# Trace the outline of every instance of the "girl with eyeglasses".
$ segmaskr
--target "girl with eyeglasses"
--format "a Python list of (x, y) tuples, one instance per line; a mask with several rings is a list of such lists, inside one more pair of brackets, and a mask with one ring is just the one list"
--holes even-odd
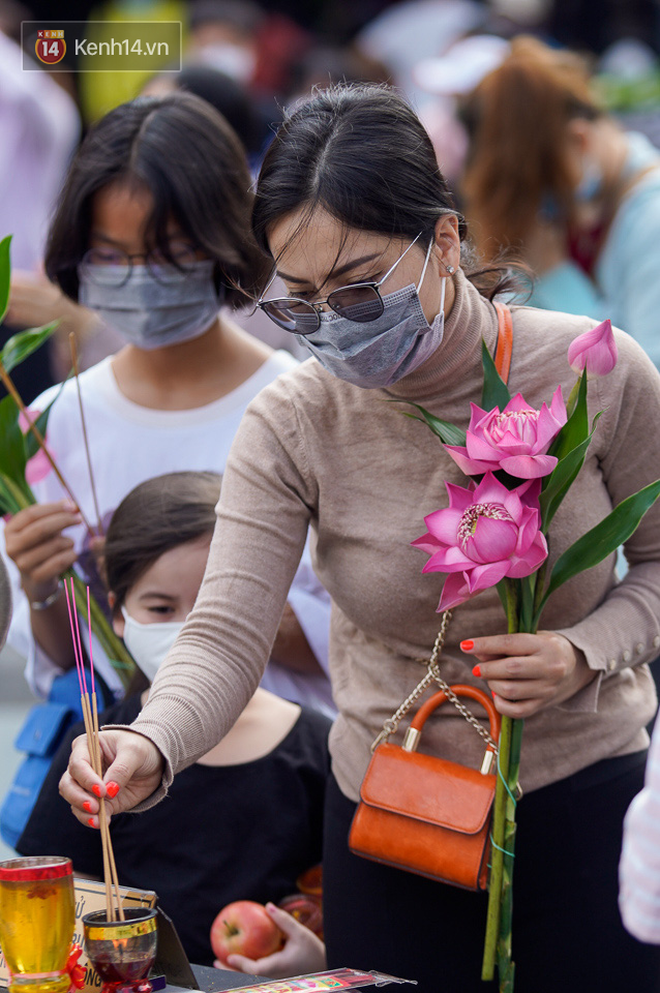
[[(419, 658), (428, 658), (439, 625), (436, 608), (444, 576), (422, 574), (423, 560), (409, 542), (419, 534), (424, 515), (442, 505), (446, 480), (464, 486), (464, 477), (436, 439), (389, 400), (421, 403), (438, 417), (467, 426), (470, 402), (482, 395), (481, 341), (494, 353), (499, 322), (492, 298), (506, 285), (499, 271), (476, 272), (465, 243), (466, 232), (436, 162), (430, 140), (412, 110), (388, 87), (338, 87), (316, 95), (285, 120), (263, 162), (253, 213), (253, 231), (290, 293), (284, 298), (259, 297), (262, 309), (301, 338), (316, 359), (283, 376), (248, 407), (227, 467), (207, 573), (196, 605), (154, 684), (148, 704), (131, 728), (103, 731), (108, 767), (104, 777), (121, 783), (111, 811), (156, 804), (177, 770), (228, 731), (259, 679), (309, 522), (316, 533), (315, 568), (332, 596), (331, 675), (339, 714), (330, 736), (333, 773), (327, 791), (324, 848), (325, 931), (329, 965), (367, 966), (419, 981), (419, 993), (474, 993), (490, 988), (480, 980), (487, 896), (468, 892), (352, 856), (346, 841), (374, 738), (420, 679)], [(446, 682), (488, 686), (501, 713), (526, 719), (516, 845), (513, 938), (517, 993), (542, 993), (658, 989), (660, 955), (625, 934), (617, 911), (617, 869), (623, 814), (641, 783), (655, 693), (647, 665), (660, 642), (660, 507), (653, 508), (626, 546), (631, 571), (617, 584), (612, 557), (559, 589), (548, 602), (539, 634), (506, 635), (506, 620), (494, 588), (457, 607), (448, 629), (440, 667)], [(639, 346), (619, 332), (617, 369), (597, 384), (597, 409), (603, 409), (592, 450), (550, 530), (552, 556), (559, 554), (629, 494), (658, 476), (660, 437), (647, 427), (660, 416), (660, 379)], [(569, 343), (595, 321), (513, 306), (513, 353), (508, 387), (538, 409), (560, 382), (567, 396), (575, 377), (565, 359)], [(482, 758), (482, 739), (448, 706), (424, 730), (422, 748), (477, 768)], [(80, 819), (87, 821), (82, 802), (99, 809), (91, 787), (105, 791), (89, 764), (86, 741), (78, 739), (60, 788)], [(179, 705), (184, 670), (186, 711)]]
[[(242, 145), (226, 121), (206, 101), (180, 92), (163, 98), (142, 98), (113, 110), (90, 131), (73, 161), (49, 234), (45, 263), (47, 275), (70, 297), (92, 308), (125, 338), (125, 347), (79, 376), (96, 491), (95, 499), (86, 466), (77, 391), (72, 380), (35, 400), (35, 411), (55, 400), (49, 419), (47, 440), (88, 521), (105, 520), (134, 485), (164, 471), (189, 469), (222, 471), (244, 409), (265, 385), (297, 364), (286, 351), (274, 352), (238, 327), (219, 307), (244, 305), (268, 270), (249, 228), (251, 182)], [(54, 680), (74, 663), (60, 574), (78, 561), (85, 575), (94, 577), (94, 557), (79, 514), (51, 473), (33, 487), (39, 504), (16, 514), (5, 527), (6, 553), (15, 566), (16, 606), (10, 641), (27, 659), (27, 680), (38, 696), (48, 696)], [(290, 698), (333, 712), (329, 683), (325, 672), (329, 608), (327, 595), (304, 560), (286, 607), (265, 686)], [(123, 684), (98, 645), (93, 657), (110, 688), (119, 694)]]

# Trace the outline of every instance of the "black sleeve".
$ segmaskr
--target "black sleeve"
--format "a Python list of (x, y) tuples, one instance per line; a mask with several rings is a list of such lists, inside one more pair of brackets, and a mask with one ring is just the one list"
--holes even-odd
[[(17, 852), (22, 855), (59, 855), (71, 858), (75, 872), (101, 877), (103, 873), (101, 839), (99, 831), (82, 825), (74, 816), (69, 805), (59, 794), (59, 782), (68, 765), (72, 742), (79, 735), (84, 733), (84, 726), (81, 721), (70, 728), (55, 755), (27, 824), (16, 845)], [(132, 721), (139, 711), (139, 698), (132, 698), (108, 709), (100, 715), (99, 723), (123, 723)]]

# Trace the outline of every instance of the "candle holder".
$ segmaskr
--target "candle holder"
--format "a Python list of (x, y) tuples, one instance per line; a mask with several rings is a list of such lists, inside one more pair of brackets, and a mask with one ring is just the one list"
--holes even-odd
[(84, 915), (83, 920), (85, 949), (90, 962), (103, 982), (102, 993), (152, 993), (152, 986), (147, 977), (155, 959), (157, 944), (157, 910), (145, 908), (125, 909), (125, 921), (108, 921), (105, 910)]

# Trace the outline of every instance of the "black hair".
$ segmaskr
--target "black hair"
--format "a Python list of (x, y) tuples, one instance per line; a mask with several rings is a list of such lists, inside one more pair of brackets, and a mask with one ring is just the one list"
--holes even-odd
[(256, 245), (249, 228), (251, 201), (249, 172), (241, 143), (227, 122), (207, 102), (188, 93), (180, 92), (157, 98), (142, 97), (113, 109), (88, 132), (71, 165), (48, 236), (45, 259), (46, 274), (74, 301), (78, 296), (79, 282), (77, 268), (89, 245), (93, 196), (114, 181), (146, 187), (155, 202), (146, 233), (148, 250), (158, 249), (172, 264), (167, 233), (168, 221), (173, 217), (193, 243), (216, 261), (215, 280), (217, 289), (226, 286), (226, 302), (240, 306), (262, 281), (266, 270), (264, 257)]
[(280, 127), (263, 161), (253, 207), (252, 224), (257, 243), (269, 253), (269, 231), (275, 221), (303, 207), (305, 220), (320, 206), (348, 228), (410, 238), (422, 234), (422, 240), (429, 240), (442, 213), (457, 215), (462, 248), (462, 261), (467, 275), (488, 298), (514, 286), (509, 269), (498, 265), (479, 270), (466, 242), (467, 224), (456, 209), (451, 192), (439, 167), (431, 140), (413, 110), (391, 86), (367, 84), (338, 84), (319, 92), (293, 112)]
[(262, 121), (256, 103), (245, 87), (225, 73), (211, 66), (194, 64), (185, 66), (175, 75), (174, 81), (178, 90), (189, 92), (207, 101), (225, 118), (242, 142), (249, 155), (255, 155), (260, 152), (269, 133)]
[(175, 547), (213, 532), (215, 521), (215, 507), (220, 495), (221, 475), (211, 472), (184, 471), (166, 474), (149, 479), (135, 487), (121, 502), (114, 512), (106, 533), (104, 549), (104, 568), (108, 589), (114, 593), (116, 599), (115, 610), (122, 606), (131, 588), (161, 555)]

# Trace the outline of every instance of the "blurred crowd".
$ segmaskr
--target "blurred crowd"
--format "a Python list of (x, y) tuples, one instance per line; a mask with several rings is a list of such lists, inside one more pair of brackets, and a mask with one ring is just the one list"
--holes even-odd
[[(94, 5), (83, 1), (67, 4), (66, 19), (100, 20), (109, 36), (121, 20), (182, 20), (182, 70), (164, 62), (159, 73), (76, 73), (75, 56), (67, 52), (60, 72), (23, 72), (20, 59), (21, 21), (53, 16), (52, 4), (0, 1), (0, 117), (4, 139), (0, 153), (0, 232), (12, 234), (12, 296), (1, 338), (5, 341), (16, 328), (39, 325), (56, 316), (62, 319), (58, 338), (17, 373), (19, 387), (28, 401), (67, 373), (70, 361), (65, 334), (73, 328), (78, 334), (84, 368), (120, 347), (121, 338), (94, 315), (66, 299), (43, 275), (42, 261), (49, 218), (72, 154), (90, 125), (116, 106), (141, 94), (161, 95), (176, 89), (187, 90), (210, 102), (229, 121), (243, 141), (254, 176), (282, 115), (313, 90), (341, 80), (392, 83), (414, 104), (433, 140), (441, 167), (471, 225), (472, 238), (486, 262), (503, 250), (526, 262), (541, 281), (532, 304), (611, 317), (635, 335), (635, 319), (606, 300), (607, 315), (596, 283), (593, 230), (612, 221), (597, 210), (588, 236), (574, 234), (574, 217), (561, 224), (571, 178), (563, 148), (567, 134), (559, 107), (567, 91), (589, 108), (592, 121), (603, 118), (648, 140), (629, 169), (646, 168), (660, 139), (660, 11), (652, 0), (598, 3), (593, 0), (408, 0), (394, 4), (379, 0), (258, 3), (254, 0), (141, 0), (114, 0)], [(248, 306), (238, 320), (259, 338), (302, 357), (299, 343)], [(570, 135), (576, 147), (577, 173), (600, 171), (587, 137)], [(558, 59), (570, 51), (575, 62), (565, 79)], [(552, 109), (547, 101), (553, 80), (560, 97)], [(592, 198), (577, 190), (588, 215)], [(506, 79), (497, 71), (513, 62)], [(516, 111), (516, 92), (527, 98)], [(535, 85), (539, 102), (528, 99)]]

